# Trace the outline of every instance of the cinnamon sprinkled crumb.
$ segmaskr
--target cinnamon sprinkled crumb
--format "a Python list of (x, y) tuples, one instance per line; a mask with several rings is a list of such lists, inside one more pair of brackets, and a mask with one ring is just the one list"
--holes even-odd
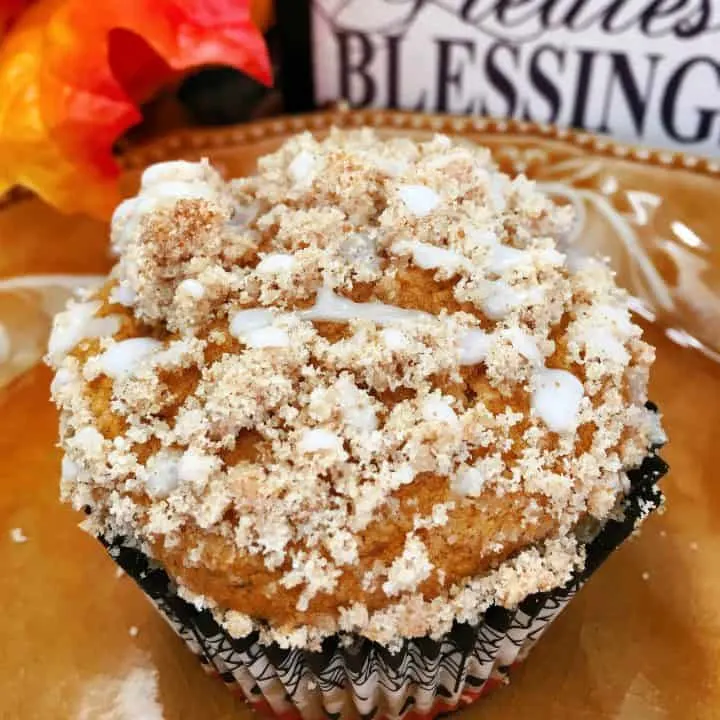
[(571, 209), (556, 206), (527, 179), (499, 174), (485, 149), (454, 145), (442, 136), (421, 144), (404, 139), (381, 141), (370, 131), (333, 132), (322, 142), (302, 134), (259, 162), (257, 175), (226, 183), (207, 162), (157, 164), (144, 173), (140, 193), (117, 208), (110, 233), (119, 259), (104, 289), (71, 305), (55, 321), (47, 359), (56, 372), (51, 391), (61, 411), (62, 497), (91, 511), (84, 526), (96, 535), (129, 537), (171, 569), (183, 596), (212, 612), (235, 637), (259, 629), (262, 638), (288, 646), (316, 647), (323, 637), (339, 631), (359, 633), (389, 646), (416, 634), (440, 637), (456, 620), (472, 622), (492, 603), (513, 607), (529, 594), (562, 585), (585, 560), (574, 531), (581, 518), (610, 518), (628, 487), (627, 473), (663, 433), (656, 416), (645, 409), (648, 372), (655, 355), (631, 319), (627, 299), (604, 262), (590, 261), (571, 271), (557, 244), (573, 223)]

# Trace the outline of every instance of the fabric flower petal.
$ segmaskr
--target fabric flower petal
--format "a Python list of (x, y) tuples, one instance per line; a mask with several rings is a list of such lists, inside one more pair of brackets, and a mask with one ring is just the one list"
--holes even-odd
[(41, 0), (21, 14), (0, 46), (0, 193), (17, 183), (28, 187), (61, 209), (106, 217), (118, 199), (116, 181), (119, 170), (112, 153), (114, 143), (130, 127), (142, 119), (138, 105), (172, 79), (193, 68), (219, 64), (232, 66), (268, 85), (271, 81), (270, 63), (262, 35), (252, 23), (249, 2), (238, 0), (93, 0), (91, 11), (85, 0)]

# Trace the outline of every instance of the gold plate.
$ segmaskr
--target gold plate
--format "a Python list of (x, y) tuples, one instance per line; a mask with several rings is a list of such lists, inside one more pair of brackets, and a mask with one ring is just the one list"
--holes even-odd
[[(468, 718), (553, 718), (559, 720), (720, 718), (720, 492), (711, 455), (714, 430), (720, 427), (720, 315), (720, 169), (710, 160), (628, 147), (580, 133), (514, 122), (369, 111), (339, 112), (279, 119), (234, 128), (179, 133), (133, 151), (124, 158), (123, 187), (132, 193), (142, 166), (164, 159), (210, 157), (229, 176), (251, 172), (257, 158), (297, 131), (325, 132), (330, 125), (373, 125), (385, 133), (423, 137), (440, 130), (490, 147), (504, 170), (525, 172), (579, 211), (577, 245), (610, 256), (622, 282), (635, 293), (648, 340), (659, 349), (650, 392), (662, 409), (671, 443), (662, 453), (673, 469), (663, 485), (668, 497), (668, 513), (650, 518), (639, 538), (629, 542), (611, 558), (548, 631), (522, 667), (513, 672), (512, 683), (456, 716)], [(207, 675), (128, 577), (120, 577), (98, 543), (77, 529), (78, 516), (57, 501), (60, 453), (55, 449), (57, 415), (48, 401), (49, 372), (37, 363), (46, 342), (50, 316), (84, 276), (103, 274), (110, 268), (105, 224), (62, 216), (28, 195), (16, 194), (0, 206), (0, 598), (0, 718), (26, 720), (68, 719), (213, 720), (250, 717), (250, 712), (217, 681)]]

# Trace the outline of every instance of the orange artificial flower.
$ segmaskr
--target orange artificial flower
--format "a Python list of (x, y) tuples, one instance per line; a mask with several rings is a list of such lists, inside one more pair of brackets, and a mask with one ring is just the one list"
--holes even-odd
[(68, 212), (82, 212), (106, 218), (118, 200), (117, 179), (119, 169), (111, 151), (118, 137), (142, 118), (138, 106), (162, 86), (186, 70), (207, 65), (230, 65), (268, 85), (271, 81), (270, 63), (263, 37), (252, 21), (249, 0), (38, 0), (17, 17), (22, 2), (15, 1), (0, 8), (0, 34), (4, 23), (11, 28), (0, 41), (0, 194), (14, 185), (25, 185), (52, 204)]

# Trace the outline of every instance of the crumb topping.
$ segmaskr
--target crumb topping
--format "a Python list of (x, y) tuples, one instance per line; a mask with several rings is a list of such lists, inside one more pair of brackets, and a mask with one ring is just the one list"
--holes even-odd
[(117, 207), (110, 236), (119, 259), (102, 291), (72, 303), (56, 318), (46, 358), (56, 372), (51, 391), (61, 411), (62, 495), (75, 506), (91, 509), (86, 525), (97, 534), (132, 537), (173, 571), (186, 597), (212, 610), (238, 637), (259, 626), (266, 638), (288, 645), (310, 645), (335, 632), (356, 632), (389, 645), (414, 634), (440, 636), (455, 620), (472, 621), (492, 602), (508, 605), (564, 582), (584, 558), (574, 530), (581, 519), (607, 519), (627, 487), (626, 471), (639, 463), (661, 430), (644, 405), (653, 349), (644, 343), (608, 267), (596, 260), (571, 271), (557, 245), (572, 223), (570, 208), (556, 206), (522, 175), (513, 179), (497, 171), (487, 149), (455, 145), (442, 135), (422, 144), (403, 139), (380, 140), (370, 131), (332, 132), (324, 141), (302, 134), (259, 161), (257, 175), (225, 182), (206, 161), (161, 163), (145, 170), (138, 195)]

